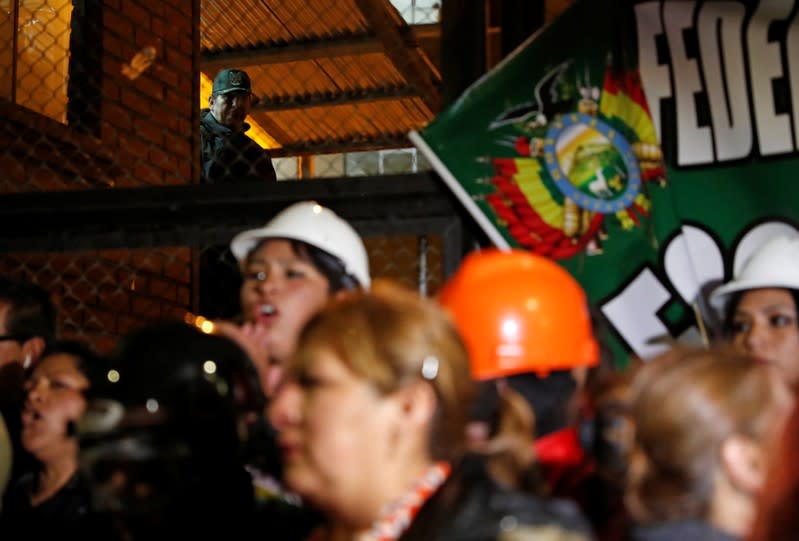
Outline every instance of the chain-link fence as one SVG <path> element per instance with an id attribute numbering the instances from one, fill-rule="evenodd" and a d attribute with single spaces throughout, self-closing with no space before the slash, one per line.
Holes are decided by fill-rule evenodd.
<path id="1" fill-rule="evenodd" d="M 398 281 L 425 294 L 434 293 L 441 283 L 444 271 L 442 264 L 442 238 L 437 235 L 410 236 L 400 235 L 392 237 L 365 238 L 365 244 L 369 255 L 371 275 L 375 278 L 386 278 Z M 239 313 L 239 289 L 241 285 L 241 278 L 237 264 L 229 249 L 224 245 L 204 246 L 199 252 L 201 272 L 199 294 L 199 313 L 208 318 L 235 319 Z"/>
<path id="2" fill-rule="evenodd" d="M 217 244 L 200 248 L 181 247 L 99 250 L 72 252 L 6 252 L 0 256 L 0 274 L 31 281 L 51 292 L 58 310 L 59 327 L 63 336 L 87 340 L 101 351 L 110 352 L 119 337 L 146 323 L 166 319 L 183 319 L 188 314 L 198 314 L 208 318 L 236 319 L 239 312 L 239 290 L 241 279 L 236 264 L 228 250 Z M 441 237 L 398 236 L 366 239 L 373 275 L 377 277 L 392 278 L 423 291 L 435 291 L 442 279 Z"/>
<path id="3" fill-rule="evenodd" d="M 6 253 L 0 256 L 0 270 L 3 274 L 37 283 L 51 293 L 58 310 L 59 329 L 64 336 L 88 339 L 100 350 L 107 351 L 113 347 L 117 338 L 141 324 L 166 318 L 182 318 L 192 307 L 192 276 L 191 251 L 187 248 L 173 248 L 153 249 L 121 249 L 100 251 L 32 253 Z"/>
<path id="4" fill-rule="evenodd" d="M 0 200 L 0 214 L 17 204 L 8 202 L 10 194 L 81 190 L 89 202 L 98 191 L 252 180 L 252 192 L 270 193 L 270 175 L 255 165 L 266 152 L 278 180 L 416 173 L 430 167 L 407 140 L 407 131 L 423 127 L 438 111 L 440 78 L 437 65 L 439 4 L 431 0 L 285 0 L 281 2 L 202 0 L 0 0 Z M 232 317 L 237 309 L 239 276 L 225 240 L 196 238 L 190 243 L 135 242 L 107 211 L 100 217 L 76 208 L 66 222 L 39 234 L 41 239 L 78 224 L 115 237 L 101 249 L 64 243 L 53 250 L 0 245 L 0 273 L 30 279 L 52 292 L 60 308 L 60 325 L 64 335 L 85 337 L 106 351 L 120 335 L 147 321 L 199 312 L 211 317 Z M 412 233 L 398 223 L 366 238 L 374 276 L 395 278 L 426 293 L 434 292 L 443 278 L 446 240 L 439 229 L 415 228 Z M 234 67 L 247 75 L 230 77 L 213 87 L 218 73 Z M 269 219 L 244 209 L 249 221 Z M 209 176 L 209 159 L 222 169 Z"/>
<path id="5" fill-rule="evenodd" d="M 194 66 L 196 25 L 192 22 L 196 7 L 191 1 L 125 2 L 110 0 L 0 0 L 0 105 L 2 150 L 0 154 L 0 192 L 41 191 L 191 183 L 197 177 L 194 157 L 196 104 L 198 94 Z"/>

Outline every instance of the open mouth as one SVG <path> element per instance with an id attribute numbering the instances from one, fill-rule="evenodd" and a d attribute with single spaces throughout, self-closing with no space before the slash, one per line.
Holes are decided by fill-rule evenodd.
<path id="1" fill-rule="evenodd" d="M 41 415 L 38 410 L 30 408 L 25 408 L 21 415 L 23 425 L 26 426 L 31 424 L 41 419 Z"/>
<path id="2" fill-rule="evenodd" d="M 754 361 L 759 364 L 764 364 L 771 365 L 775 364 L 773 361 L 765 357 L 756 355 L 752 357 Z"/>
<path id="3" fill-rule="evenodd" d="M 299 452 L 300 448 L 296 443 L 291 442 L 279 441 L 279 447 L 282 455 L 285 460 L 287 460 L 294 456 Z"/>
<path id="4" fill-rule="evenodd" d="M 258 305 L 255 310 L 255 319 L 262 323 L 271 323 L 278 315 L 278 311 L 275 305 L 268 303 L 263 303 L 265 304 Z"/>

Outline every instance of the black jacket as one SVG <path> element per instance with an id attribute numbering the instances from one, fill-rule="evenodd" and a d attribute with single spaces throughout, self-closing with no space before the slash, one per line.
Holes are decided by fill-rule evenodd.
<path id="1" fill-rule="evenodd" d="M 738 541 L 736 537 L 717 529 L 705 522 L 696 520 L 687 520 L 683 521 L 672 521 L 651 525 L 634 527 L 631 536 L 631 541 Z"/>
<path id="2" fill-rule="evenodd" d="M 101 538 L 107 540 L 116 540 L 111 524 L 105 522 L 92 514 L 90 490 L 85 478 L 77 473 L 55 494 L 35 507 L 31 506 L 30 497 L 35 485 L 35 475 L 30 473 L 21 477 L 5 494 L 4 503 L 0 517 L 0 537 L 4 540 L 22 539 L 73 538 Z"/>
<path id="3" fill-rule="evenodd" d="M 572 502 L 542 498 L 514 491 L 501 486 L 489 477 L 482 461 L 475 457 L 467 457 L 453 472 L 450 478 L 423 506 L 409 528 L 399 540 L 404 541 L 542 541 L 547 540 L 570 541 L 583 541 L 593 539 L 589 524 Z"/>
<path id="4" fill-rule="evenodd" d="M 249 180 L 258 181 L 276 181 L 276 175 L 269 152 L 246 135 L 249 125 L 245 123 L 243 131 L 234 131 L 229 128 L 218 123 L 209 109 L 202 109 L 201 114 L 201 127 L 202 183 L 211 183 Z"/>
<path id="5" fill-rule="evenodd" d="M 24 389 L 25 373 L 21 363 L 7 363 L 7 364 L 0 368 L 0 412 L 6 425 L 12 444 L 12 468 L 8 486 L 9 488 L 15 485 L 24 474 L 38 467 L 36 459 L 21 445 L 21 433 L 22 427 L 21 414 L 26 396 Z"/>

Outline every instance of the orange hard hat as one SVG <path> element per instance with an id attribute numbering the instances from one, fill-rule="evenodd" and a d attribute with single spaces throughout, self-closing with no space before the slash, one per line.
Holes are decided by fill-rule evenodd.
<path id="1" fill-rule="evenodd" d="M 599 360 L 599 347 L 593 335 L 585 291 L 565 269 L 547 258 L 519 250 L 504 251 L 489 249 L 469 254 L 453 276 L 444 284 L 438 296 L 439 301 L 451 315 L 470 353 L 473 378 L 479 380 L 492 379 L 514 374 L 530 372 L 545 375 L 551 371 L 596 365 Z"/>

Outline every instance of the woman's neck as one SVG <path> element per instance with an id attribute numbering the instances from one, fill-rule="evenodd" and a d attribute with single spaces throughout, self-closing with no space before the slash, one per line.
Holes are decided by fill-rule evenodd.
<path id="1" fill-rule="evenodd" d="M 708 518 L 708 522 L 718 529 L 738 538 L 742 539 L 747 537 L 753 525 L 755 512 L 752 500 L 749 496 L 736 491 L 732 487 L 726 486 L 719 490 L 717 489 L 711 501 Z"/>
<path id="2" fill-rule="evenodd" d="M 358 507 L 358 516 L 352 515 L 346 517 L 339 515 L 337 520 L 331 524 L 328 530 L 326 540 L 331 541 L 349 541 L 373 527 L 377 521 L 385 519 L 384 513 L 391 506 L 395 505 L 402 499 L 418 489 L 417 485 L 430 470 L 434 463 L 431 459 L 426 458 L 408 464 L 400 470 L 396 470 L 394 474 L 382 478 L 378 490 L 372 492 L 368 502 Z"/>
<path id="3" fill-rule="evenodd" d="M 78 468 L 77 454 L 66 452 L 59 457 L 42 463 L 42 468 L 38 474 L 36 488 L 31 497 L 31 505 L 36 506 L 50 498 L 62 488 L 76 472 Z"/>
<path id="4" fill-rule="evenodd" d="M 357 531 L 351 527 L 340 523 L 335 523 L 330 526 L 328 530 L 328 534 L 324 541 L 352 541 L 355 537 Z"/>

